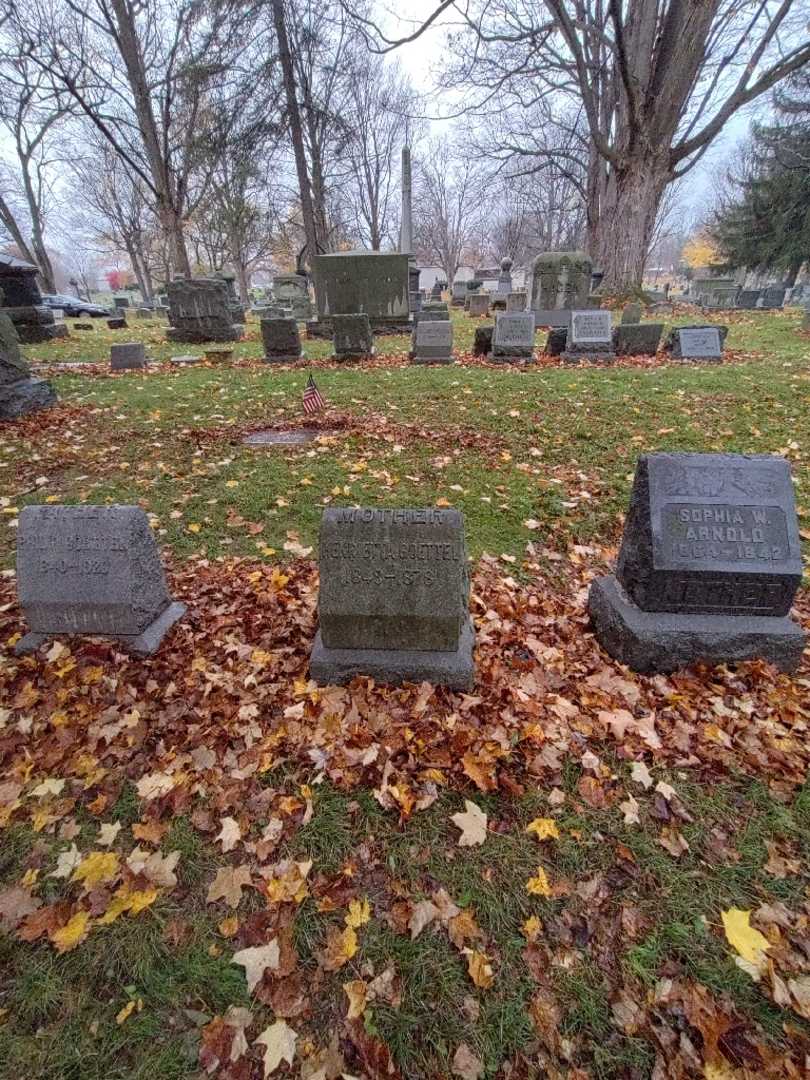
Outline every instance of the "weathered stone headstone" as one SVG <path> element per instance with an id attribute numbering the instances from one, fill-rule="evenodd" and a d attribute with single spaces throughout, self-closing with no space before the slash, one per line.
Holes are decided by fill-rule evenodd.
<path id="1" fill-rule="evenodd" d="M 455 281 L 452 287 L 451 305 L 459 307 L 463 306 L 467 295 L 467 287 L 466 282 Z"/>
<path id="2" fill-rule="evenodd" d="M 30 413 L 56 404 L 57 398 L 52 386 L 46 380 L 31 378 L 30 368 L 20 352 L 18 336 L 14 325 L 8 316 L 0 312 L 0 420 L 13 420 Z M 0 307 L 3 297 L 0 289 Z"/>
<path id="3" fill-rule="evenodd" d="M 568 333 L 568 327 L 551 327 L 548 332 L 544 351 L 548 355 L 557 356 L 561 356 L 565 350 Z"/>
<path id="4" fill-rule="evenodd" d="M 107 327 L 110 329 L 123 329 L 127 327 L 126 319 L 122 317 L 121 318 L 115 317 L 106 320 Z"/>
<path id="5" fill-rule="evenodd" d="M 292 274 L 277 275 L 273 278 L 272 293 L 274 302 L 289 310 L 292 317 L 299 320 L 307 320 L 313 317 L 313 306 L 310 299 L 307 281 L 302 275 Z"/>
<path id="6" fill-rule="evenodd" d="M 535 312 L 536 325 L 568 326 L 571 310 L 587 308 L 591 285 L 592 262 L 584 252 L 573 251 L 569 252 L 547 252 L 537 256 L 532 265 L 531 309 Z"/>
<path id="7" fill-rule="evenodd" d="M 670 671 L 700 661 L 719 663 L 762 657 L 786 672 L 796 669 L 805 644 L 802 629 L 787 617 L 802 576 L 801 551 L 789 465 L 785 459 L 763 455 L 659 453 L 639 458 L 616 574 L 596 581 L 591 587 L 589 605 L 597 636 L 610 655 L 642 673 Z"/>
<path id="8" fill-rule="evenodd" d="M 453 363 L 452 344 L 452 324 L 449 320 L 425 319 L 423 312 L 414 331 L 412 350 L 412 358 L 414 363 Z"/>
<path id="9" fill-rule="evenodd" d="M 786 288 L 779 286 L 769 286 L 763 290 L 762 295 L 756 307 L 766 310 L 771 310 L 782 307 L 785 298 Z"/>
<path id="10" fill-rule="evenodd" d="M 642 305 L 638 303 L 628 303 L 623 307 L 621 318 L 621 325 L 636 324 L 640 322 L 642 315 Z"/>
<path id="11" fill-rule="evenodd" d="M 469 612 L 469 579 L 462 513 L 452 509 L 329 509 L 324 512 L 320 536 L 319 630 L 311 654 L 310 676 L 320 684 L 343 684 L 362 674 L 390 684 L 425 681 L 461 690 L 470 690 L 474 678 L 473 656 L 474 632 Z"/>
<path id="12" fill-rule="evenodd" d="M 360 251 L 314 256 L 313 269 L 318 310 L 318 319 L 328 322 L 334 315 L 365 314 L 373 330 L 396 329 L 408 325 L 410 316 L 409 295 L 409 259 L 407 254 Z"/>
<path id="13" fill-rule="evenodd" d="M 87 331 L 91 331 L 95 328 L 92 322 L 78 321 L 73 323 L 74 330 Z"/>
<path id="14" fill-rule="evenodd" d="M 110 350 L 110 367 L 112 371 L 131 369 L 139 369 L 147 367 L 147 361 L 144 344 L 139 342 L 112 344 Z"/>
<path id="15" fill-rule="evenodd" d="M 42 303 L 42 296 L 37 283 L 38 267 L 9 255 L 0 254 L 0 290 L 4 295 L 2 314 L 9 317 L 22 344 L 34 344 L 68 336 L 68 327 L 63 323 L 57 324 L 52 310 Z"/>
<path id="16" fill-rule="evenodd" d="M 509 292 L 506 298 L 506 309 L 507 313 L 520 312 L 525 311 L 527 307 L 527 292 Z"/>
<path id="17" fill-rule="evenodd" d="M 414 324 L 417 325 L 421 320 L 430 321 L 443 321 L 448 320 L 450 316 L 447 303 L 440 303 L 432 302 L 424 304 L 418 312 L 414 314 Z"/>
<path id="18" fill-rule="evenodd" d="M 469 299 L 469 315 L 474 318 L 479 317 L 484 317 L 489 314 L 490 302 L 489 296 L 485 294 L 474 294 Z"/>
<path id="19" fill-rule="evenodd" d="M 297 321 L 293 318 L 263 318 L 260 322 L 265 362 L 288 362 L 298 360 L 304 355 L 300 338 Z"/>
<path id="20" fill-rule="evenodd" d="M 130 300 L 128 296 L 122 295 L 113 296 L 113 303 L 116 308 L 126 309 L 130 307 Z"/>
<path id="21" fill-rule="evenodd" d="M 167 290 L 170 306 L 167 339 L 171 341 L 191 343 L 201 343 L 211 341 L 235 341 L 241 337 L 243 327 L 233 322 L 227 285 L 224 281 L 211 279 L 179 279 L 168 283 Z"/>
<path id="22" fill-rule="evenodd" d="M 487 357 L 492 352 L 492 341 L 495 329 L 494 325 L 476 326 L 474 334 L 473 355 Z"/>
<path id="23" fill-rule="evenodd" d="M 374 355 L 373 338 L 368 317 L 364 314 L 345 314 L 332 316 L 334 353 L 337 359 L 358 359 Z"/>
<path id="24" fill-rule="evenodd" d="M 615 352 L 620 355 L 656 355 L 664 327 L 664 323 L 642 323 L 622 323 L 613 331 Z"/>
<path id="25" fill-rule="evenodd" d="M 185 613 L 185 605 L 171 600 L 155 539 L 144 511 L 134 506 L 27 506 L 19 513 L 17 571 L 19 600 L 30 631 L 16 644 L 17 655 L 32 651 L 54 634 L 114 636 L 136 655 L 151 655 L 159 646 L 167 630 Z"/>
<path id="26" fill-rule="evenodd" d="M 668 333 L 663 346 L 664 350 L 672 353 L 675 358 L 679 357 L 680 342 L 679 341 L 679 332 L 684 329 L 691 330 L 717 330 L 720 340 L 721 349 L 723 348 L 729 329 L 727 325 L 713 324 L 702 324 L 683 327 L 673 327 Z"/>
<path id="27" fill-rule="evenodd" d="M 718 327 L 684 327 L 675 329 L 675 343 L 672 353 L 673 358 L 680 359 L 697 359 L 709 362 L 721 362 L 722 356 L 722 344 Z"/>
<path id="28" fill-rule="evenodd" d="M 521 313 L 505 313 L 497 315 L 493 337 L 492 360 L 522 359 L 531 360 L 533 356 L 535 331 L 534 316 L 531 311 Z"/>
<path id="29" fill-rule="evenodd" d="M 154 310 L 149 307 L 139 307 L 135 309 L 136 318 L 141 319 L 150 319 L 154 318 Z"/>
<path id="30" fill-rule="evenodd" d="M 584 360 L 591 362 L 612 362 L 614 358 L 611 312 L 607 310 L 583 310 L 571 312 L 565 350 L 562 355 L 564 362 L 575 363 Z"/>

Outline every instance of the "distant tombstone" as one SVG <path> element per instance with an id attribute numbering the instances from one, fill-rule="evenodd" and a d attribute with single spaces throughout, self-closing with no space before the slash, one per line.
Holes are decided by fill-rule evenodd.
<path id="1" fill-rule="evenodd" d="M 672 303 L 665 301 L 657 301 L 651 305 L 648 312 L 652 315 L 663 316 L 661 315 L 672 316 L 674 309 Z"/>
<path id="2" fill-rule="evenodd" d="M 764 289 L 760 300 L 757 306 L 768 311 L 782 307 L 786 293 L 786 289 L 780 286 L 771 286 Z"/>
<path id="3" fill-rule="evenodd" d="M 664 327 L 663 323 L 642 323 L 623 323 L 614 329 L 614 347 L 617 354 L 630 356 L 635 355 L 656 355 Z"/>
<path id="4" fill-rule="evenodd" d="M 434 299 L 440 300 L 442 295 L 442 289 L 440 281 L 437 279 L 434 283 L 431 290 L 431 297 Z"/>
<path id="5" fill-rule="evenodd" d="M 185 605 L 171 600 L 155 540 L 144 510 L 133 506 L 37 506 L 24 506 L 19 515 L 17 558 L 17 574 L 19 601 L 30 630 L 15 646 L 18 655 L 35 650 L 51 635 L 100 635 L 114 637 L 136 655 L 151 655 L 158 648 L 167 630 L 185 613 Z"/>
<path id="6" fill-rule="evenodd" d="M 691 330 L 716 330 L 719 335 L 721 351 L 723 347 L 728 334 L 728 326 L 720 324 L 697 324 L 692 326 L 682 327 L 673 327 L 669 332 L 664 342 L 663 347 L 665 351 L 671 352 L 674 358 L 681 358 L 679 337 L 680 331 L 684 329 Z"/>
<path id="7" fill-rule="evenodd" d="M 10 318 L 0 311 L 0 421 L 15 420 L 30 413 L 55 405 L 57 397 L 51 385 L 46 380 L 31 378 L 29 366 L 21 354 L 17 332 Z M 0 289 L 0 306 L 3 298 Z"/>
<path id="8" fill-rule="evenodd" d="M 192 365 L 200 362 L 201 358 L 199 355 L 189 354 L 177 355 L 169 358 L 169 363 L 174 366 L 181 367 Z"/>
<path id="9" fill-rule="evenodd" d="M 109 329 L 123 329 L 127 327 L 126 319 L 122 317 L 114 317 L 106 320 L 106 324 Z"/>
<path id="10" fill-rule="evenodd" d="M 676 343 L 672 353 L 674 359 L 695 359 L 710 362 L 721 362 L 722 356 L 722 346 L 718 327 L 685 327 L 675 329 Z"/>
<path id="11" fill-rule="evenodd" d="M 464 302 L 467 295 L 467 289 L 466 282 L 456 281 L 452 285 L 451 305 L 459 307 L 464 306 Z"/>
<path id="12" fill-rule="evenodd" d="M 333 345 L 336 358 L 340 360 L 365 358 L 374 355 L 373 339 L 368 316 L 363 314 L 332 315 L 333 333 Z"/>
<path id="13" fill-rule="evenodd" d="M 762 455 L 659 453 L 640 457 L 615 576 L 598 579 L 590 589 L 589 606 L 598 639 L 612 656 L 640 673 L 666 672 L 698 662 L 724 663 L 760 657 L 787 671 L 796 670 L 806 641 L 801 628 L 787 617 L 802 577 L 801 551 L 789 464 L 782 458 Z"/>
<path id="14" fill-rule="evenodd" d="M 138 307 L 135 312 L 137 318 L 142 319 L 152 319 L 154 316 L 154 312 L 152 308 L 144 307 Z"/>
<path id="15" fill-rule="evenodd" d="M 530 307 L 535 313 L 536 325 L 568 326 L 571 311 L 587 308 L 591 288 L 592 268 L 591 259 L 582 251 L 565 252 L 546 252 L 537 256 L 532 265 L 532 286 Z"/>
<path id="16" fill-rule="evenodd" d="M 59 308 L 54 308 L 50 310 L 52 310 L 54 317 L 55 321 L 59 322 L 63 322 L 65 317 L 65 313 L 63 309 Z"/>
<path id="17" fill-rule="evenodd" d="M 73 323 L 73 329 L 83 331 L 92 331 L 94 328 L 93 322 L 77 321 Z"/>
<path id="18" fill-rule="evenodd" d="M 145 368 L 147 364 L 144 344 L 139 342 L 112 344 L 110 350 L 110 366 L 112 371 Z"/>
<path id="19" fill-rule="evenodd" d="M 0 290 L 4 295 L 2 314 L 11 319 L 21 343 L 34 344 L 68 336 L 68 327 L 63 323 L 56 323 L 53 311 L 42 303 L 42 296 L 36 279 L 40 269 L 32 264 L 8 255 L 0 254 Z"/>
<path id="20" fill-rule="evenodd" d="M 424 319 L 424 312 L 418 322 L 414 332 L 412 350 L 412 359 L 414 363 L 453 363 L 452 342 L 452 323 L 447 319 L 442 320 Z"/>
<path id="21" fill-rule="evenodd" d="M 494 325 L 477 326 L 474 333 L 473 354 L 482 357 L 488 357 L 492 351 L 492 342 L 495 328 Z"/>
<path id="22" fill-rule="evenodd" d="M 449 309 L 447 304 L 433 301 L 424 304 L 414 316 L 414 322 L 416 325 L 420 321 L 442 321 L 450 319 Z"/>
<path id="23" fill-rule="evenodd" d="M 469 612 L 469 576 L 462 514 L 455 509 L 355 509 L 329 508 L 323 514 L 320 537 L 319 630 L 311 653 L 310 676 L 319 684 L 344 684 L 361 674 L 383 683 L 427 682 L 460 690 L 471 690 L 474 676 L 473 656 L 474 632 Z"/>
<path id="24" fill-rule="evenodd" d="M 488 316 L 490 307 L 490 300 L 489 296 L 485 294 L 479 295 L 475 294 L 469 298 L 469 315 L 474 318 Z"/>
<path id="25" fill-rule="evenodd" d="M 168 283 L 167 290 L 170 305 L 169 312 L 170 325 L 166 332 L 168 341 L 191 343 L 202 343 L 210 341 L 235 341 L 241 337 L 242 327 L 233 322 L 227 285 L 224 281 L 209 279 L 178 279 Z"/>
<path id="26" fill-rule="evenodd" d="M 408 326 L 410 317 L 409 282 L 409 258 L 407 254 L 369 251 L 354 251 L 313 256 L 312 260 L 319 319 L 327 320 L 337 315 L 354 314 L 366 314 L 372 328 Z"/>
<path id="27" fill-rule="evenodd" d="M 533 359 L 535 329 L 533 312 L 507 313 L 499 314 L 496 319 L 492 347 L 492 360 L 501 360 L 524 359 L 529 360 Z"/>
<path id="28" fill-rule="evenodd" d="M 551 327 L 548 332 L 544 351 L 547 355 L 556 356 L 561 356 L 565 350 L 568 333 L 567 327 Z"/>
<path id="29" fill-rule="evenodd" d="M 512 291 L 512 277 L 511 272 L 513 260 L 509 258 L 504 258 L 501 261 L 497 284 L 497 293 L 505 297 Z"/>
<path id="30" fill-rule="evenodd" d="M 507 313 L 520 312 L 525 311 L 527 306 L 527 292 L 509 292 L 506 297 L 506 309 Z"/>
<path id="31" fill-rule="evenodd" d="M 269 319 L 263 318 L 260 325 L 264 350 L 264 359 L 266 363 L 279 362 L 290 362 L 298 360 L 304 355 L 299 334 L 297 321 L 293 318 L 277 318 Z"/>
<path id="32" fill-rule="evenodd" d="M 583 360 L 591 362 L 610 362 L 614 359 L 611 312 L 607 310 L 583 310 L 571 312 L 565 350 L 561 356 L 566 363 L 576 363 Z"/>
<path id="33" fill-rule="evenodd" d="M 115 307 L 125 309 L 130 307 L 130 300 L 128 296 L 123 295 L 113 296 L 113 303 Z"/>
<path id="34" fill-rule="evenodd" d="M 275 275 L 272 284 L 272 293 L 274 302 L 289 310 L 292 317 L 298 320 L 306 320 L 311 318 L 313 313 L 313 306 L 309 296 L 307 280 L 304 276 L 295 274 Z"/>
<path id="35" fill-rule="evenodd" d="M 634 324 L 640 323 L 642 315 L 642 305 L 638 303 L 628 303 L 623 307 L 621 318 L 621 325 Z"/>
<path id="36" fill-rule="evenodd" d="M 292 318 L 291 309 L 283 307 L 279 305 L 267 304 L 256 305 L 249 310 L 260 320 L 266 319 Z"/>

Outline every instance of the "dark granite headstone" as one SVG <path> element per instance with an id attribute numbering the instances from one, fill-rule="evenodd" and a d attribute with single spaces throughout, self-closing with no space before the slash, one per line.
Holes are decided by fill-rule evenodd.
<path id="1" fill-rule="evenodd" d="M 320 683 L 346 683 L 357 675 L 366 675 L 387 683 L 427 681 L 467 691 L 472 687 L 474 633 L 469 613 L 469 580 L 463 518 L 457 509 L 424 509 L 327 509 L 323 515 L 320 538 L 319 631 L 311 654 L 311 677 Z"/>
<path id="2" fill-rule="evenodd" d="M 464 305 L 467 294 L 467 287 L 466 282 L 456 281 L 452 285 L 451 305 L 459 307 L 465 306 Z"/>
<path id="3" fill-rule="evenodd" d="M 488 294 L 475 294 L 469 297 L 469 312 L 470 316 L 475 318 L 488 316 L 490 307 L 490 298 Z"/>
<path id="4" fill-rule="evenodd" d="M 621 323 L 613 332 L 615 352 L 620 355 L 656 355 L 663 330 L 663 323 L 637 323 Z"/>
<path id="5" fill-rule="evenodd" d="M 759 289 L 749 290 L 742 289 L 737 297 L 737 308 L 745 310 L 753 310 L 757 308 L 757 305 L 762 296 L 762 290 Z"/>
<path id="6" fill-rule="evenodd" d="M 722 362 L 722 344 L 718 327 L 708 327 L 686 327 L 675 329 L 675 345 L 672 351 L 673 358 L 692 359 L 703 360 L 709 362 Z"/>
<path id="7" fill-rule="evenodd" d="M 760 455 L 658 453 L 640 457 L 615 576 L 600 579 L 592 586 L 589 603 L 598 637 L 610 654 L 640 672 L 667 671 L 699 661 L 720 662 L 762 657 L 784 670 L 794 670 L 804 647 L 804 632 L 787 617 L 802 576 L 801 552 L 789 465 L 783 458 Z"/>
<path id="8" fill-rule="evenodd" d="M 127 328 L 126 318 L 122 317 L 115 317 L 106 320 L 107 326 L 110 329 L 122 329 Z"/>
<path id="9" fill-rule="evenodd" d="M 131 342 L 110 345 L 110 367 L 112 371 L 146 368 L 147 364 L 144 344 L 139 342 Z"/>
<path id="10" fill-rule="evenodd" d="M 777 286 L 769 286 L 763 290 L 761 298 L 757 305 L 760 309 L 771 310 L 781 308 L 784 302 L 786 291 L 785 287 Z"/>
<path id="11" fill-rule="evenodd" d="M 296 319 L 292 318 L 262 318 L 260 323 L 264 350 L 264 359 L 266 363 L 279 362 L 293 362 L 304 356 Z"/>
<path id="12" fill-rule="evenodd" d="M 171 341 L 191 343 L 202 343 L 210 341 L 236 341 L 242 336 L 242 326 L 233 321 L 229 291 L 225 281 L 212 279 L 180 279 L 168 283 L 167 290 L 170 306 L 167 339 Z"/>
<path id="13" fill-rule="evenodd" d="M 534 316 L 532 312 L 498 314 L 496 320 L 492 346 L 492 360 L 529 359 L 533 359 L 535 328 Z"/>
<path id="14" fill-rule="evenodd" d="M 53 311 L 42 303 L 42 297 L 37 283 L 38 267 L 9 255 L 0 254 L 0 291 L 4 296 L 2 313 L 10 318 L 14 325 L 20 341 L 24 344 L 34 344 L 68 336 L 67 326 L 62 323 L 56 324 Z"/>
<path id="15" fill-rule="evenodd" d="M 453 363 L 452 342 L 452 324 L 448 318 L 443 319 L 426 319 L 424 311 L 420 316 L 413 335 L 412 351 L 412 359 L 414 363 Z"/>
<path id="16" fill-rule="evenodd" d="M 613 349 L 612 322 L 611 312 L 607 310 L 571 310 L 565 350 L 561 355 L 565 363 L 577 363 L 581 361 L 596 362 L 611 362 L 616 358 Z"/>
<path id="17" fill-rule="evenodd" d="M 185 613 L 185 605 L 171 600 L 155 539 L 143 509 L 131 506 L 38 506 L 23 507 L 19 517 L 17 560 L 18 597 L 30 630 L 16 645 L 17 655 L 34 650 L 53 634 L 114 636 L 136 655 L 149 655 L 156 651 L 166 631 Z"/>
<path id="18" fill-rule="evenodd" d="M 473 355 L 487 357 L 492 351 L 492 341 L 495 329 L 493 325 L 476 327 L 474 332 Z"/>
<path id="19" fill-rule="evenodd" d="M 12 321 L 7 315 L 0 313 L 0 420 L 13 420 L 32 412 L 55 405 L 57 398 L 54 390 L 46 380 L 30 378 L 30 368 L 20 352 L 18 336 Z M 0 304 L 2 304 L 2 291 L 0 291 Z"/>
<path id="20" fill-rule="evenodd" d="M 336 358 L 340 360 L 351 359 L 357 359 L 374 355 L 373 339 L 368 316 L 364 314 L 345 314 L 332 316 L 333 334 L 333 345 Z"/>
<path id="21" fill-rule="evenodd" d="M 561 356 L 565 349 L 568 332 L 567 327 L 551 327 L 548 332 L 544 351 L 548 355 L 557 356 Z"/>

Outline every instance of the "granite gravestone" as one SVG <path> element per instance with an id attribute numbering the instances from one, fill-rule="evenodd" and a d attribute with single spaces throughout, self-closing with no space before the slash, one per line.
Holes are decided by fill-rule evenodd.
<path id="1" fill-rule="evenodd" d="M 126 318 L 122 317 L 114 317 L 106 320 L 106 322 L 108 329 L 122 329 L 127 328 Z"/>
<path id="2" fill-rule="evenodd" d="M 523 292 L 509 292 L 506 298 L 506 309 L 507 313 L 521 312 L 526 310 L 527 304 L 527 293 Z"/>
<path id="3" fill-rule="evenodd" d="M 47 381 L 30 377 L 30 368 L 20 352 L 18 336 L 14 325 L 8 316 L 0 312 L 0 420 L 13 420 L 33 412 L 56 404 L 57 398 L 52 386 Z M 4 296 L 0 289 L 0 307 Z"/>
<path id="4" fill-rule="evenodd" d="M 129 343 L 113 344 L 110 348 L 110 367 L 112 371 L 132 369 L 141 369 L 147 367 L 147 361 L 144 344 L 139 342 L 131 342 Z"/>
<path id="5" fill-rule="evenodd" d="M 492 353 L 492 341 L 495 329 L 493 324 L 475 327 L 473 347 L 473 355 L 487 357 Z"/>
<path id="6" fill-rule="evenodd" d="M 455 509 L 329 509 L 324 512 L 320 536 L 319 630 L 311 654 L 310 676 L 320 684 L 343 684 L 362 674 L 390 684 L 425 681 L 461 690 L 472 688 L 474 631 L 469 613 L 469 580 L 463 516 Z"/>
<path id="7" fill-rule="evenodd" d="M 758 289 L 754 289 L 748 290 L 744 289 L 740 291 L 737 300 L 737 307 L 744 310 L 752 310 L 756 309 L 758 302 L 762 296 L 762 290 Z"/>
<path id="8" fill-rule="evenodd" d="M 233 322 L 228 287 L 224 281 L 211 279 L 179 279 L 168 283 L 167 292 L 169 299 L 169 327 L 167 331 L 167 339 L 174 342 L 201 343 L 212 341 L 236 341 L 242 336 L 242 326 Z"/>
<path id="9" fill-rule="evenodd" d="M 417 325 L 419 321 L 424 320 L 444 321 L 449 320 L 450 316 L 448 307 L 446 303 L 441 303 L 431 302 L 423 305 L 419 311 L 414 316 L 414 321 Z"/>
<path id="10" fill-rule="evenodd" d="M 332 315 L 333 335 L 333 347 L 336 358 L 340 360 L 351 359 L 358 359 L 374 355 L 373 339 L 368 316 L 363 314 Z"/>
<path id="11" fill-rule="evenodd" d="M 535 328 L 533 312 L 507 313 L 499 314 L 496 319 L 492 347 L 492 360 L 524 359 L 529 360 L 533 358 Z"/>
<path id="12" fill-rule="evenodd" d="M 289 310 L 292 317 L 299 320 L 307 320 L 311 318 L 313 313 L 313 307 L 309 294 L 307 280 L 304 276 L 295 274 L 277 275 L 273 278 L 272 291 L 273 300 L 278 304 Z"/>
<path id="13" fill-rule="evenodd" d="M 369 251 L 355 251 L 314 256 L 312 260 L 319 321 L 328 327 L 333 316 L 365 314 L 374 332 L 401 332 L 403 327 L 408 327 L 410 318 L 409 283 L 409 258 L 407 254 Z M 308 327 L 308 331 L 317 333 L 318 327 Z"/>
<path id="14" fill-rule="evenodd" d="M 40 270 L 37 266 L 9 255 L 0 254 L 0 291 L 4 294 L 2 314 L 9 317 L 15 328 L 20 342 L 24 344 L 34 344 L 68 336 L 68 327 L 63 323 L 56 324 L 53 310 L 42 304 L 42 296 L 36 280 Z"/>
<path id="15" fill-rule="evenodd" d="M 682 359 L 697 359 L 709 362 L 722 362 L 722 346 L 718 327 L 684 327 L 675 330 L 675 345 L 672 352 L 673 358 Z"/>
<path id="16" fill-rule="evenodd" d="M 623 307 L 621 318 L 621 325 L 632 324 L 639 324 L 642 314 L 642 305 L 638 303 L 628 303 Z"/>
<path id="17" fill-rule="evenodd" d="M 449 320 L 425 319 L 423 312 L 415 329 L 412 348 L 412 359 L 414 363 L 453 363 L 452 344 L 452 324 Z"/>
<path id="18" fill-rule="evenodd" d="M 452 286 L 451 305 L 463 308 L 467 294 L 467 287 L 466 282 L 461 282 L 455 281 Z"/>
<path id="19" fill-rule="evenodd" d="M 469 316 L 474 318 L 487 316 L 489 314 L 490 302 L 490 297 L 486 294 L 475 294 L 469 297 Z"/>
<path id="20" fill-rule="evenodd" d="M 16 645 L 17 655 L 37 649 L 49 636 L 86 634 L 114 637 L 137 655 L 151 655 L 159 646 L 167 630 L 185 613 L 185 605 L 171 600 L 155 540 L 144 510 L 131 506 L 38 506 L 23 507 L 19 517 L 17 567 L 19 599 L 30 630 Z"/>
<path id="21" fill-rule="evenodd" d="M 664 327 L 664 323 L 638 323 L 622 323 L 613 331 L 614 346 L 616 353 L 620 355 L 656 355 Z"/>
<path id="22" fill-rule="evenodd" d="M 568 326 L 571 310 L 587 308 L 590 293 L 592 273 L 592 261 L 583 251 L 547 252 L 537 256 L 532 265 L 531 309 L 535 312 L 536 325 Z"/>
<path id="23" fill-rule="evenodd" d="M 762 295 L 757 304 L 757 308 L 769 310 L 781 308 L 784 302 L 786 291 L 785 287 L 777 286 L 769 286 L 763 290 Z"/>
<path id="24" fill-rule="evenodd" d="M 640 673 L 670 671 L 700 661 L 715 663 L 762 657 L 788 672 L 798 665 L 805 644 L 801 628 L 787 617 L 802 576 L 801 551 L 789 465 L 785 459 L 763 455 L 656 453 L 639 458 L 615 576 L 599 579 L 590 587 L 589 606 L 598 639 L 612 656 Z"/>
<path id="25" fill-rule="evenodd" d="M 574 363 L 584 360 L 591 362 L 610 362 L 614 360 L 611 312 L 606 310 L 571 311 L 565 350 L 562 354 L 563 362 Z"/>
<path id="26" fill-rule="evenodd" d="M 297 322 L 295 318 L 262 318 L 260 323 L 264 352 L 264 359 L 266 363 L 279 362 L 290 362 L 298 360 L 304 355 L 301 343 Z"/>

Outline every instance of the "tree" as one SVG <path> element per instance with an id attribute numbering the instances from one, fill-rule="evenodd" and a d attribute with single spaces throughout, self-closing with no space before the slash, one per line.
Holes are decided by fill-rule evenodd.
<path id="1" fill-rule="evenodd" d="M 483 178 L 477 170 L 470 167 L 469 161 L 455 154 L 452 144 L 446 139 L 434 139 L 428 144 L 424 153 L 415 163 L 414 222 L 415 243 L 419 254 L 426 262 L 441 266 L 449 283 L 453 282 L 466 250 L 474 241 L 481 221 L 484 190 Z"/>
<path id="2" fill-rule="evenodd" d="M 639 285 L 665 187 L 694 166 L 733 114 L 810 61 L 810 45 L 804 24 L 807 17 L 799 0 L 625 0 L 545 0 L 537 5 L 524 0 L 508 0 L 494 8 L 485 0 L 472 0 L 468 6 L 442 0 L 423 23 L 405 38 L 390 38 L 362 12 L 353 14 L 373 47 L 384 52 L 418 36 L 450 7 L 455 7 L 475 45 L 460 45 L 479 71 L 483 100 L 507 84 L 516 98 L 529 103 L 549 100 L 556 108 L 568 103 L 581 109 L 588 135 L 587 167 L 588 247 L 611 289 Z"/>

